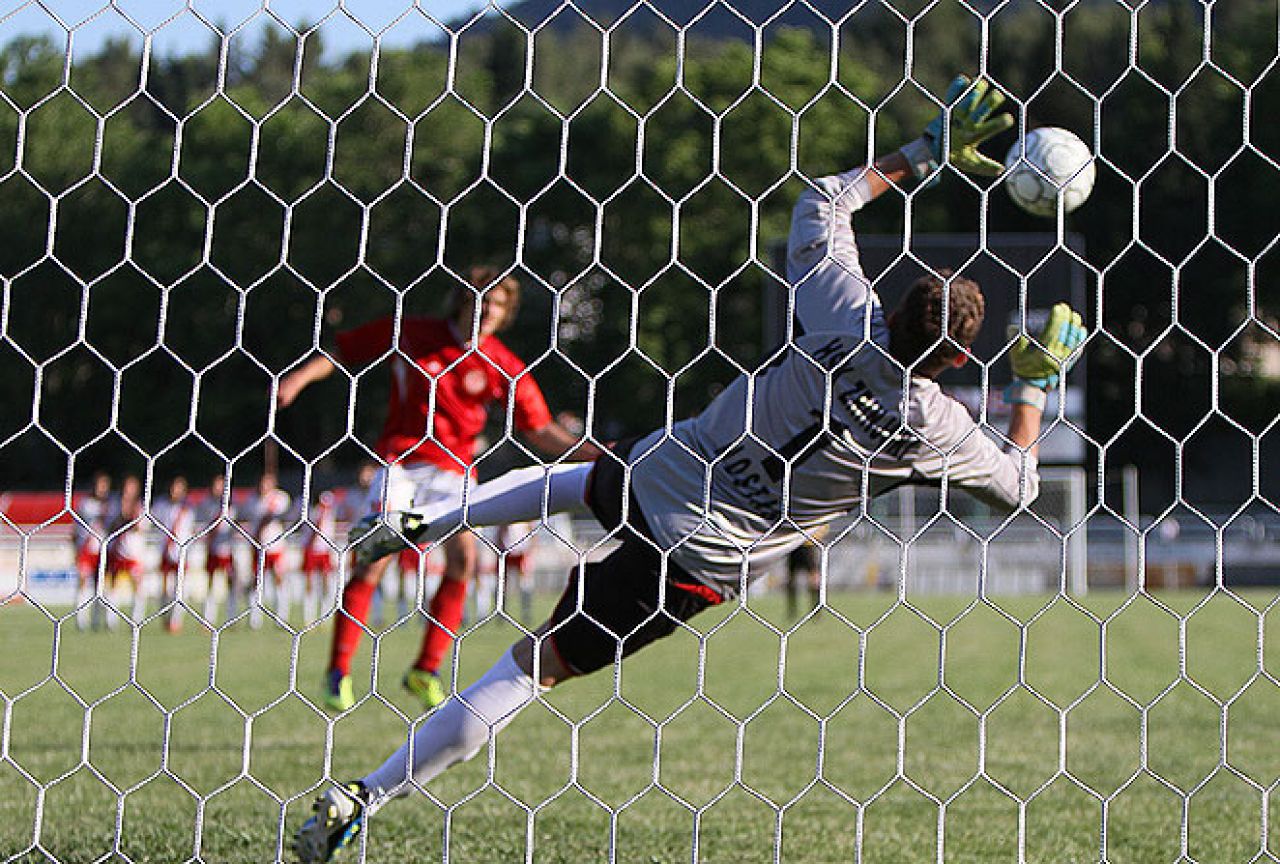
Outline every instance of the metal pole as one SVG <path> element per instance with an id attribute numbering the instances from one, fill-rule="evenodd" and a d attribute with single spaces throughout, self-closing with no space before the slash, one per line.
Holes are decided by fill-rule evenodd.
<path id="1" fill-rule="evenodd" d="M 1066 505 L 1068 528 L 1073 532 L 1068 540 L 1067 556 L 1068 578 L 1071 593 L 1076 596 L 1085 596 L 1088 592 L 1088 577 L 1086 509 L 1087 483 L 1085 469 L 1077 466 L 1070 469 L 1067 478 L 1067 500 Z"/>
<path id="2" fill-rule="evenodd" d="M 1125 524 L 1125 582 L 1126 592 L 1132 594 L 1138 591 L 1140 583 L 1140 557 L 1141 527 L 1139 507 L 1139 474 L 1136 466 L 1131 464 L 1122 467 L 1122 495 L 1123 517 Z"/>

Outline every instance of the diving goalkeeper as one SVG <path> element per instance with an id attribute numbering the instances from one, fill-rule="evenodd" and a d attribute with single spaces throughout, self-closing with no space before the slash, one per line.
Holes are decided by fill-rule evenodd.
<path id="1" fill-rule="evenodd" d="M 359 549 L 364 556 L 387 554 L 408 540 L 438 540 L 466 525 L 539 518 L 558 510 L 588 510 L 622 542 L 604 560 L 576 569 L 549 620 L 509 650 L 476 682 L 439 707 L 383 765 L 356 782 L 330 788 L 316 801 L 315 814 L 297 833 L 295 848 L 302 862 L 322 862 L 363 830 L 368 814 L 478 752 L 545 688 L 607 667 L 671 632 L 698 612 L 743 592 L 750 581 L 832 521 L 856 509 L 868 498 L 907 483 L 949 483 L 1008 511 L 1028 504 L 1038 493 L 1036 448 L 1047 391 L 1055 387 L 1086 336 L 1078 315 L 1059 304 L 1039 340 L 1021 340 L 1011 353 L 1014 381 L 1005 393 L 1013 408 L 1004 450 L 934 380 L 943 370 L 964 364 L 983 320 L 984 302 L 977 283 L 945 272 L 920 278 L 888 316 L 861 268 L 851 221 L 854 213 L 894 185 L 931 177 L 945 161 L 964 171 L 993 176 L 1001 169 L 976 146 L 1013 122 L 995 112 L 1002 98 L 984 83 L 957 79 L 948 95 L 948 105 L 921 138 L 865 167 L 817 180 L 794 207 L 786 261 L 800 333 L 762 368 L 733 381 L 700 415 L 617 445 L 590 465 L 522 469 L 482 485 L 458 505 L 389 515 Z"/>

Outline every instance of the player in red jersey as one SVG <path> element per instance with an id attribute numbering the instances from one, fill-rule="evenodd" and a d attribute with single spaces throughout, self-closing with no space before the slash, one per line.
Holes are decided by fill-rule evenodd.
<path id="1" fill-rule="evenodd" d="M 110 535 L 106 545 L 107 564 L 106 569 L 110 582 L 113 601 L 118 604 L 119 582 L 123 576 L 131 583 L 133 594 L 133 619 L 135 624 L 140 624 L 145 616 L 147 599 L 143 577 L 142 558 L 144 553 L 143 520 L 145 516 L 142 485 L 138 477 L 130 475 L 123 479 L 119 500 L 109 522 Z M 115 615 L 108 613 L 108 628 L 114 628 Z"/>
<path id="2" fill-rule="evenodd" d="M 234 554 L 235 539 L 239 532 L 236 526 L 237 510 L 227 494 L 227 477 L 222 474 L 215 474 L 211 479 L 199 516 L 206 547 L 205 568 L 207 579 L 207 588 L 203 614 L 207 623 L 212 627 L 217 624 L 216 593 L 217 576 L 221 573 L 226 583 L 226 617 L 228 621 L 234 620 L 238 613 L 238 596 L 242 590 L 239 583 Z"/>
<path id="3" fill-rule="evenodd" d="M 166 628 L 169 633 L 180 631 L 185 612 L 179 586 L 179 572 L 186 553 L 187 543 L 194 535 L 194 511 L 188 499 L 188 485 L 185 477 L 177 476 L 171 480 L 168 498 L 156 507 L 155 516 L 161 529 L 162 547 L 160 563 L 162 605 L 167 606 Z"/>
<path id="4" fill-rule="evenodd" d="M 78 498 L 74 506 L 73 537 L 78 583 L 76 599 L 76 620 L 78 629 L 99 628 L 103 622 L 102 614 L 106 609 L 97 597 L 97 578 L 104 541 L 108 532 L 108 523 L 111 507 L 111 479 L 105 471 L 96 471 L 93 476 L 91 492 Z"/>
<path id="5" fill-rule="evenodd" d="M 274 593 L 274 607 L 281 622 L 288 621 L 290 603 L 289 586 L 285 580 L 285 572 L 283 563 L 285 526 L 282 520 L 292 503 L 288 493 L 278 488 L 276 474 L 266 471 L 260 478 L 256 495 L 247 506 L 248 516 L 247 522 L 253 551 L 253 571 L 256 584 L 250 595 L 250 627 L 255 629 L 261 626 L 263 604 L 267 602 L 270 591 Z"/>
<path id="6" fill-rule="evenodd" d="M 574 458 L 593 460 L 601 451 L 554 423 L 541 391 L 521 360 L 495 336 L 514 319 L 519 299 L 519 282 L 484 266 L 471 268 L 466 283 L 456 286 L 448 318 L 410 317 L 380 319 L 337 335 L 337 356 L 344 365 L 358 369 L 390 354 L 392 383 L 386 420 L 375 450 L 385 464 L 371 488 L 368 511 L 392 510 L 433 501 L 459 500 L 490 405 L 513 403 L 515 427 L 539 450 L 554 457 L 574 449 Z M 468 581 L 475 568 L 476 549 L 473 536 L 463 530 L 445 540 L 446 573 L 429 605 L 430 620 L 419 657 L 402 682 L 430 709 L 447 696 L 437 673 L 461 623 Z M 389 562 L 385 559 L 355 570 L 343 593 L 342 614 L 336 616 L 332 651 L 326 680 L 325 705 L 339 711 L 355 704 L 349 672 L 374 592 Z M 290 405 L 307 385 L 331 375 L 337 367 L 327 356 L 317 356 L 279 381 L 278 405 Z"/>
<path id="7" fill-rule="evenodd" d="M 76 626 L 82 631 L 91 626 L 97 630 L 101 625 L 103 608 L 101 600 L 97 599 L 97 570 L 102 557 L 102 542 L 106 537 L 106 525 L 111 509 L 111 477 L 104 471 L 94 471 L 93 476 L 93 487 L 87 495 L 79 495 L 73 508 L 72 535 L 72 546 L 76 551 L 76 574 L 79 578 L 76 593 Z"/>
<path id="8" fill-rule="evenodd" d="M 337 499 L 333 492 L 326 490 L 320 494 L 307 516 L 302 528 L 303 544 L 302 554 L 303 592 L 303 622 L 309 625 L 317 619 L 320 611 L 323 597 L 327 606 L 331 594 L 330 582 L 336 565 L 334 544 L 338 542 L 338 512 Z"/>

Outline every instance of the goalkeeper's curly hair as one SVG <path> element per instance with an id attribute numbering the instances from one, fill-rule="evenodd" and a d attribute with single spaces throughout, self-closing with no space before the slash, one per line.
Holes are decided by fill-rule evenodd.
<path id="1" fill-rule="evenodd" d="M 520 304 L 521 284 L 515 276 L 510 274 L 504 276 L 499 268 L 485 263 L 468 268 L 465 275 L 466 282 L 455 283 L 450 296 L 446 313 L 449 318 L 455 318 L 466 303 L 474 298 L 479 298 L 489 291 L 499 290 L 506 292 L 508 301 L 505 317 L 498 327 L 499 332 L 508 328 L 515 320 Z"/>
<path id="2" fill-rule="evenodd" d="M 890 353 L 894 359 L 917 375 L 933 378 L 949 367 L 957 365 L 957 359 L 966 357 L 982 325 L 985 313 L 985 301 L 979 285 L 973 280 L 955 275 L 948 268 L 922 277 L 912 284 L 887 321 L 890 332 Z M 944 290 L 948 298 L 945 330 L 943 318 Z"/>

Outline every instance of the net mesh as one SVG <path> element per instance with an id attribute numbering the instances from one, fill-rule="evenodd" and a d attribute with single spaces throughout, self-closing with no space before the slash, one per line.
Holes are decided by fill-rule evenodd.
<path id="1" fill-rule="evenodd" d="M 343 497 L 322 509 L 319 492 L 349 485 L 372 449 L 397 354 L 339 373 L 285 412 L 273 406 L 282 377 L 316 354 L 335 357 L 331 332 L 376 317 L 439 311 L 470 265 L 486 260 L 525 283 L 520 325 L 508 337 L 554 405 L 582 418 L 584 438 L 601 442 L 684 418 L 788 336 L 786 282 L 774 253 L 796 195 L 810 179 L 854 166 L 919 134 L 955 71 L 984 74 L 1008 95 L 1019 133 L 1044 124 L 1075 129 L 1090 147 L 1099 175 L 1092 199 L 1076 213 L 1042 221 L 1017 211 L 1000 186 L 945 168 L 937 188 L 895 190 L 859 217 L 867 268 L 888 304 L 921 267 L 949 266 L 981 280 L 996 308 L 969 372 L 952 389 L 994 431 L 1004 427 L 997 394 L 1014 337 L 1054 300 L 1072 300 L 1094 331 L 1065 403 L 1049 407 L 1045 488 L 1034 506 L 1006 520 L 954 492 L 902 491 L 875 501 L 821 543 L 814 610 L 781 608 L 775 577 L 628 666 L 546 697 L 481 757 L 376 818 L 360 854 L 451 860 L 1280 860 L 1274 830 L 1275 611 L 1277 303 L 1266 279 L 1275 257 L 1277 9 L 1274 4 L 1071 2 L 523 2 L 450 19 L 419 3 L 38 2 L 0 7 L 0 288 L 0 502 L 0 851 L 6 861 L 282 860 L 316 790 L 373 767 L 418 721 L 397 680 L 440 574 L 427 555 L 375 606 L 357 673 L 358 707 L 330 715 L 316 691 L 347 560 Z M 531 623 L 531 598 L 554 598 L 568 568 L 609 547 L 592 524 L 552 520 L 536 529 L 538 565 L 517 588 L 506 540 L 481 541 L 482 571 L 500 574 L 458 637 L 450 672 L 460 689 Z M 140 477 L 138 506 L 97 522 L 83 504 L 92 471 Z M 476 464 L 485 477 L 537 457 L 517 433 L 509 403 Z M 131 583 L 99 555 L 84 593 L 72 555 L 94 536 L 140 565 Z M 314 577 L 303 613 L 289 607 L 306 542 L 337 574 Z M 172 475 L 230 482 L 196 494 L 184 522 L 163 494 Z M 218 536 L 240 580 L 206 579 Z M 263 472 L 277 472 L 291 495 L 249 492 Z M 287 555 L 279 584 L 263 569 L 270 549 Z"/>

